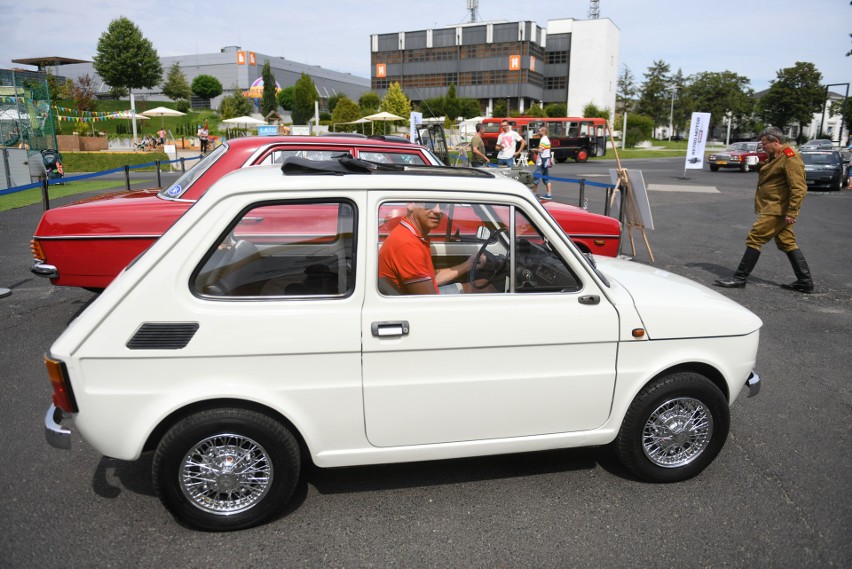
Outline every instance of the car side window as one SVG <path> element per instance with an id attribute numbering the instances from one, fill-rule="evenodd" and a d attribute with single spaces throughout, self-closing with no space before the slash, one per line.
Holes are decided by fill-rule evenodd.
<path id="1" fill-rule="evenodd" d="M 345 155 L 352 155 L 350 151 L 344 148 L 331 150 L 313 149 L 293 149 L 273 150 L 255 165 L 262 165 L 281 164 L 287 157 L 294 156 L 309 160 L 324 161 L 333 159 Z"/>
<path id="2" fill-rule="evenodd" d="M 546 239 L 523 212 L 510 205 L 442 202 L 389 202 L 381 205 L 379 215 L 378 290 L 386 296 L 421 294 L 496 293 L 536 293 L 577 291 L 581 288 L 579 280 Z"/>
<path id="3" fill-rule="evenodd" d="M 298 202 L 262 204 L 247 209 L 232 223 L 226 234 L 219 238 L 194 273 L 191 285 L 194 292 L 202 296 L 235 298 L 318 297 L 342 297 L 351 293 L 354 286 L 354 249 L 355 210 L 352 202 L 338 201 Z"/>

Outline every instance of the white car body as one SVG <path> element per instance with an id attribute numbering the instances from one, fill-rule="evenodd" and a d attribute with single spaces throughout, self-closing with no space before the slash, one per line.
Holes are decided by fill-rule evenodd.
<path id="1" fill-rule="evenodd" d="M 694 370 L 712 379 L 730 406 L 737 398 L 755 364 L 761 320 L 753 313 L 706 287 L 659 269 L 619 259 L 599 259 L 598 270 L 609 278 L 608 285 L 526 188 L 514 181 L 483 176 L 460 179 L 434 175 L 284 176 L 279 167 L 256 167 L 226 175 L 90 305 L 50 347 L 50 357 L 64 363 L 78 411 L 70 415 L 83 438 L 104 456 L 135 461 L 177 418 L 200 408 L 246 404 L 281 421 L 301 439 L 315 465 L 329 467 L 440 459 L 605 444 L 615 441 L 632 401 L 652 380 L 673 370 Z M 524 212 L 582 284 L 579 290 L 568 292 L 385 296 L 377 290 L 379 207 L 386 202 L 441 202 L 502 204 Z M 193 292 L 190 283 L 208 253 L 238 213 L 267 200 L 309 200 L 345 198 L 356 210 L 354 280 L 350 294 L 328 298 L 210 298 Z M 197 323 L 192 339 L 180 349 L 130 349 L 128 343 L 145 323 Z M 376 336 L 374 323 L 405 322 L 405 334 Z M 54 438 L 62 429 L 50 419 L 62 417 L 52 409 L 46 420 Z"/>

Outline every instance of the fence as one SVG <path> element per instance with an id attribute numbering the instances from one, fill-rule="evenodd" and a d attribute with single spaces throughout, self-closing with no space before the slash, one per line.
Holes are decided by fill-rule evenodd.
<path id="1" fill-rule="evenodd" d="M 19 72 L 8 70 L 0 70 L 0 146 L 26 148 L 33 150 L 57 149 L 55 121 L 51 106 L 48 83 L 42 74 L 31 72 Z"/>

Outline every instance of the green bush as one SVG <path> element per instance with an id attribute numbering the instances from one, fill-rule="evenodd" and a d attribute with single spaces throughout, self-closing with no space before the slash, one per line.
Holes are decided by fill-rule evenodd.
<path id="1" fill-rule="evenodd" d="M 175 106 L 176 110 L 185 113 L 189 113 L 191 106 L 190 101 L 183 99 L 176 101 Z"/>
<path id="2" fill-rule="evenodd" d="M 122 167 L 126 165 L 144 164 L 158 160 L 165 162 L 169 160 L 169 156 L 162 152 L 130 153 L 86 152 L 62 152 L 62 162 L 64 170 L 67 174 L 86 172 L 99 172 Z M 154 169 L 153 165 L 150 169 Z"/>

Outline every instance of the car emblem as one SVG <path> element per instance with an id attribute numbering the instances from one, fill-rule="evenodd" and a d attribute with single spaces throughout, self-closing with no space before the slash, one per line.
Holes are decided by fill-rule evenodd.
<path id="1" fill-rule="evenodd" d="M 182 189 L 180 185 L 174 185 L 167 190 L 166 194 L 170 196 L 176 196 L 180 194 L 181 190 Z"/>

